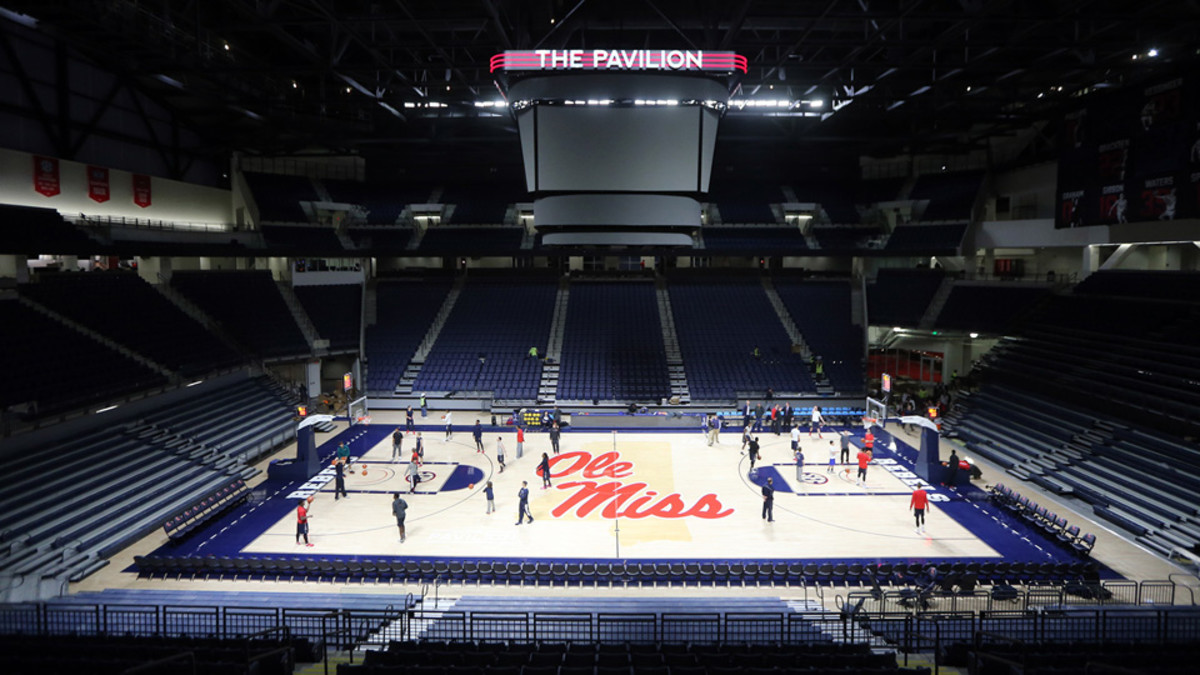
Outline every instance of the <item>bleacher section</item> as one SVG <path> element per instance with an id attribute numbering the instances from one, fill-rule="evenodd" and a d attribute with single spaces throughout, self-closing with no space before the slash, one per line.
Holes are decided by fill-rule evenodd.
<path id="1" fill-rule="evenodd" d="M 1100 419 L 1090 410 L 1065 404 L 1029 390 L 993 382 L 978 393 L 961 400 L 956 411 L 946 419 L 943 427 L 965 442 L 967 449 L 998 463 L 1018 477 L 1027 478 L 1052 491 L 1077 496 L 1091 505 L 1096 514 L 1131 531 L 1149 546 L 1167 555 L 1173 546 L 1192 551 L 1200 544 L 1200 531 L 1195 522 L 1200 512 L 1193 497 L 1200 492 L 1200 447 L 1156 431 L 1106 418 Z M 1003 356 L 990 371 L 990 379 L 1002 375 L 998 368 L 1013 369 Z M 1025 508 L 1033 514 L 1037 508 Z"/>
<path id="2" fill-rule="evenodd" d="M 866 249 L 879 248 L 884 236 L 883 230 L 876 226 L 864 225 L 862 226 L 815 226 L 810 230 L 819 243 L 821 250 L 826 250 L 834 252 L 848 252 Z"/>
<path id="3" fill-rule="evenodd" d="M 1112 270 L 1093 273 L 1077 285 L 1074 290 L 1075 294 L 1122 297 L 1137 297 L 1158 300 L 1167 300 L 1187 302 L 1196 302 L 1200 297 L 1200 272 Z"/>
<path id="4" fill-rule="evenodd" d="M 427 204 L 434 189 L 431 184 L 408 181 L 399 181 L 385 184 L 333 179 L 322 179 L 322 182 L 334 203 L 348 203 L 363 207 L 366 211 L 366 223 L 372 225 L 391 225 L 395 224 L 409 204 Z"/>
<path id="5" fill-rule="evenodd" d="M 166 522 L 169 517 L 228 486 L 232 479 L 250 477 L 257 472 L 246 465 L 295 435 L 291 409 L 264 379 L 246 379 L 202 392 L 183 402 L 178 401 L 129 423 L 100 429 L 65 440 L 50 442 L 32 451 L 5 458 L 0 465 L 9 474 L 37 475 L 39 479 L 14 481 L 0 500 L 6 518 L 0 536 L 0 574 L 26 579 L 36 589 L 36 578 L 84 574 L 104 564 L 100 560 Z"/>
<path id="6" fill-rule="evenodd" d="M 923 225 L 910 224 L 898 226 L 890 235 L 884 248 L 885 252 L 902 254 L 957 255 L 967 228 L 966 222 L 955 224 Z"/>
<path id="7" fill-rule="evenodd" d="M 266 244 L 275 255 L 339 255 L 344 253 L 344 249 L 334 229 L 329 226 L 290 226 L 265 224 L 260 227 Z"/>
<path id="8" fill-rule="evenodd" d="M 899 194 L 907 179 L 900 177 L 896 178 L 873 179 L 860 181 L 856 186 L 855 203 L 868 206 L 899 199 Z"/>
<path id="9" fill-rule="evenodd" d="M 824 372 L 832 387 L 840 394 L 855 394 L 863 392 L 865 384 L 863 368 L 865 331 L 851 322 L 851 288 L 847 281 L 805 281 L 777 277 L 774 281 L 775 288 L 797 327 L 814 354 L 821 356 L 824 363 Z"/>
<path id="10" fill-rule="evenodd" d="M 366 352 L 368 360 L 367 389 L 372 395 L 392 396 L 400 379 L 450 291 L 452 284 L 449 279 L 428 279 L 408 281 L 380 281 L 376 287 L 377 323 L 366 328 Z"/>
<path id="11" fill-rule="evenodd" d="M 139 363 L 15 300 L 0 300 L 0 372 L 4 372 L 6 385 L 0 389 L 0 408 L 12 408 L 28 419 L 61 413 L 93 403 L 118 397 L 164 384 L 166 379 Z"/>
<path id="12" fill-rule="evenodd" d="M 34 283 L 21 285 L 21 294 L 184 376 L 191 376 L 235 365 L 240 361 L 240 357 L 136 274 L 125 272 L 95 272 L 70 274 L 40 274 Z"/>
<path id="13" fill-rule="evenodd" d="M 293 290 L 322 338 L 330 340 L 330 349 L 336 350 L 357 349 L 359 345 L 360 329 L 362 318 L 362 286 L 358 284 L 345 284 L 341 285 L 312 285 L 294 286 Z"/>
<path id="14" fill-rule="evenodd" d="M 871 325 L 916 328 L 945 277 L 941 269 L 928 270 L 885 268 L 879 271 L 875 282 L 868 285 L 867 290 L 868 319 Z"/>
<path id="15" fill-rule="evenodd" d="M 522 183 L 485 182 L 483 183 L 455 183 L 447 185 L 442 195 L 443 202 L 454 207 L 450 210 L 447 222 L 453 224 L 484 225 L 503 223 L 509 206 L 525 198 L 527 194 Z"/>
<path id="16" fill-rule="evenodd" d="M 305 223 L 310 221 L 300 204 L 301 201 L 317 201 L 319 198 L 310 179 L 302 176 L 244 172 L 244 176 L 259 211 L 259 222 Z"/>
<path id="17" fill-rule="evenodd" d="M 807 367 L 800 355 L 791 353 L 791 343 L 757 276 L 745 278 L 730 277 L 715 279 L 703 269 L 696 273 L 676 272 L 669 280 L 669 291 L 682 355 L 687 371 L 690 393 L 693 401 L 731 401 L 749 396 L 760 397 L 770 388 L 781 394 L 802 393 L 813 394 L 816 390 Z M 752 353 L 756 347 L 762 356 L 756 359 Z"/>
<path id="18" fill-rule="evenodd" d="M 849 189 L 856 181 L 850 179 L 843 181 L 807 181 L 792 185 L 797 201 L 804 203 L 818 203 L 831 223 L 845 225 L 858 224 L 862 219 L 856 208 L 853 192 Z"/>
<path id="19" fill-rule="evenodd" d="M 414 230 L 410 227 L 391 226 L 387 227 L 351 227 L 347 229 L 347 234 L 359 249 L 368 250 L 378 254 L 396 254 L 405 251 L 414 234 Z"/>
<path id="20" fill-rule="evenodd" d="M 563 343 L 557 400 L 606 400 L 610 401 L 655 400 L 670 396 L 670 385 L 654 284 L 645 282 L 606 283 L 590 282 L 575 282 L 571 286 Z"/>
<path id="21" fill-rule="evenodd" d="M 99 244 L 83 232 L 64 220 L 56 210 L 3 204 L 0 208 L 0 253 L 24 255 L 49 254 L 75 255 L 91 253 L 99 249 Z"/>
<path id="22" fill-rule="evenodd" d="M 980 285 L 961 282 L 955 284 L 935 323 L 935 328 L 995 334 L 1004 334 L 1012 330 L 1019 321 L 1052 295 L 1048 288 L 1036 286 L 1022 286 L 1014 284 L 1000 285 Z"/>
<path id="23" fill-rule="evenodd" d="M 99 636 L 46 636 L 14 635 L 0 638 L 0 647 L 7 652 L 6 670 L 14 675 L 37 673 L 41 675 L 121 675 L 125 673 L 149 672 L 203 673 L 207 675 L 243 675 L 251 672 L 263 675 L 292 675 L 298 653 L 313 655 L 312 649 L 304 645 L 298 648 L 286 634 L 226 640 L 209 637 L 136 637 L 115 634 Z"/>
<path id="24" fill-rule="evenodd" d="M 266 358 L 307 355 L 311 350 L 295 321 L 269 271 L 221 271 L 213 272 L 181 271 L 173 273 L 171 285 L 218 322 L 242 344 Z"/>
<path id="25" fill-rule="evenodd" d="M 785 197 L 778 186 L 760 182 L 732 183 L 714 180 L 711 187 L 710 200 L 715 203 L 720 214 L 720 223 L 776 223 L 777 219 L 770 205 L 781 203 Z"/>
<path id="26" fill-rule="evenodd" d="M 731 227 L 709 226 L 703 228 L 702 233 L 706 250 L 717 251 L 740 252 L 752 254 L 770 254 L 775 255 L 789 251 L 797 252 L 809 249 L 805 239 L 797 227 Z"/>
<path id="27" fill-rule="evenodd" d="M 983 174 L 980 172 L 927 174 L 919 176 L 910 194 L 911 200 L 930 200 L 920 218 L 923 222 L 954 220 L 970 220 L 971 211 L 982 185 Z"/>
<path id="28" fill-rule="evenodd" d="M 489 255 L 508 255 L 518 252 L 525 232 L 522 227 L 502 226 L 493 227 L 433 227 L 426 231 L 418 249 L 421 254 L 430 255 L 458 255 L 462 254 Z"/>
<path id="29" fill-rule="evenodd" d="M 540 360 L 526 357 L 531 346 L 545 352 L 557 289 L 557 277 L 544 275 L 526 277 L 475 278 L 467 283 L 413 386 L 418 392 L 494 391 L 497 399 L 531 400 L 536 398 L 542 370 Z"/>

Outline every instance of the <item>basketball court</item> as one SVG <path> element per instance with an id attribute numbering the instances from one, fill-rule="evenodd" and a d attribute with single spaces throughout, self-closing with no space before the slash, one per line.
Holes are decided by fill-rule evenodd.
<path id="1" fill-rule="evenodd" d="M 247 503 L 184 543 L 160 548 L 163 554 L 347 557 L 426 559 L 680 560 L 785 559 L 812 562 L 1065 561 L 1069 553 L 989 504 L 981 488 L 927 486 L 931 501 L 924 534 L 917 534 L 908 501 L 918 478 L 910 472 L 917 453 L 904 439 L 876 429 L 876 452 L 864 487 L 855 484 L 856 464 L 828 467 L 830 440 L 838 441 L 837 429 L 827 428 L 821 439 L 800 434 L 807 462 L 799 482 L 787 435 L 760 434 L 761 459 L 752 470 L 736 433 L 724 433 L 721 444 L 710 447 L 699 431 L 564 432 L 557 457 L 545 433 L 527 432 L 523 456 L 517 457 L 514 431 L 485 427 L 485 453 L 476 453 L 470 425 L 457 426 L 452 440 L 427 417 L 421 427 L 425 450 L 419 487 L 412 493 L 406 474 L 415 436 L 406 434 L 400 458 L 393 459 L 391 435 L 402 415 L 382 412 L 369 423 L 318 437 L 318 452 L 327 468 L 308 482 L 265 481 Z M 331 459 L 339 442 L 349 442 L 354 469 L 346 476 L 347 497 L 335 500 Z M 296 505 L 311 495 L 310 548 L 296 542 Z M 407 501 L 407 541 L 401 544 L 391 506 L 393 491 Z M 527 481 L 534 523 L 517 526 L 518 491 Z M 774 523 L 764 520 L 761 486 L 770 477 L 775 488 Z M 543 452 L 551 457 L 551 487 L 545 489 L 537 469 Z M 487 515 L 483 488 L 492 481 L 497 511 Z M 851 428 L 851 459 L 859 451 L 863 429 Z M 506 447 L 506 468 L 502 473 L 495 452 L 499 436 Z"/>

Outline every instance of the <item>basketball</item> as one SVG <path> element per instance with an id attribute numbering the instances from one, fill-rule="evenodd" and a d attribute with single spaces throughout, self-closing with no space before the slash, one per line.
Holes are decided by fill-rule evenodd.
<path id="1" fill-rule="evenodd" d="M 364 464 L 363 466 L 362 475 L 365 475 L 364 476 L 368 474 L 367 466 Z"/>
<path id="2" fill-rule="evenodd" d="M 474 489 L 475 485 L 474 483 L 470 483 L 468 486 L 468 488 L 469 490 Z"/>
<path id="3" fill-rule="evenodd" d="M 311 495 L 307 497 L 307 503 L 311 504 L 314 500 L 314 496 Z"/>

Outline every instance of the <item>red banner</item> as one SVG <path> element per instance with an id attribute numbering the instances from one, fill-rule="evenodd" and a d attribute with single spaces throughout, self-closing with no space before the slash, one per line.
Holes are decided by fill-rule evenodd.
<path id="1" fill-rule="evenodd" d="M 146 208 L 150 206 L 152 202 L 151 183 L 151 177 L 147 175 L 133 174 L 132 178 L 133 182 L 133 200 L 136 205 L 142 208 Z"/>
<path id="2" fill-rule="evenodd" d="M 60 193 L 60 187 L 59 164 L 57 159 L 39 156 L 33 156 L 33 177 L 35 190 L 46 197 L 52 197 Z"/>
<path id="3" fill-rule="evenodd" d="M 109 172 L 107 168 L 92 166 L 87 166 L 87 172 L 88 194 L 91 199 L 96 202 L 101 203 L 107 202 L 110 198 L 109 179 Z"/>

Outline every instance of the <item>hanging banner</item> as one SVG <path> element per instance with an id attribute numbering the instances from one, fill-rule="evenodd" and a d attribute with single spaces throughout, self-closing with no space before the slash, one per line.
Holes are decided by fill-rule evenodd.
<path id="1" fill-rule="evenodd" d="M 142 208 L 146 208 L 150 206 L 152 202 L 151 183 L 151 177 L 147 175 L 133 174 L 132 178 L 133 184 L 133 200 L 136 205 Z"/>
<path id="2" fill-rule="evenodd" d="M 88 194 L 93 201 L 99 203 L 107 202 L 110 198 L 109 181 L 109 172 L 107 168 L 92 166 L 87 166 Z"/>
<path id="3" fill-rule="evenodd" d="M 35 191 L 46 197 L 52 197 L 60 193 L 60 187 L 59 164 L 57 159 L 39 156 L 34 156 L 33 176 Z"/>

